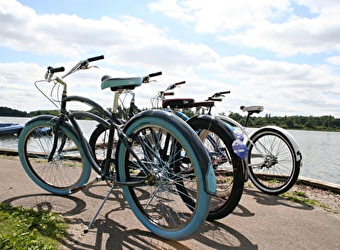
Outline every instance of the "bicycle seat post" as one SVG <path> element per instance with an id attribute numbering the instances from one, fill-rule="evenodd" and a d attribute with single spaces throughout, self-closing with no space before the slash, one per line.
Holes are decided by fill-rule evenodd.
<path id="1" fill-rule="evenodd" d="M 113 114 L 117 113 L 118 105 L 118 100 L 121 93 L 121 90 L 117 90 L 116 92 L 115 90 L 114 98 L 113 102 L 112 111 Z"/>
<path id="2" fill-rule="evenodd" d="M 246 120 L 244 124 L 244 127 L 247 127 L 250 117 L 252 114 L 253 113 L 249 112 L 247 114 Z"/>

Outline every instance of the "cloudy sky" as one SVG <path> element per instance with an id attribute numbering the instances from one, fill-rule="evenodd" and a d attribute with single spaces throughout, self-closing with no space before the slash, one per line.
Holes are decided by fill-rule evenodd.
<path id="1" fill-rule="evenodd" d="M 69 93 L 89 96 L 106 107 L 110 107 L 113 97 L 110 91 L 100 89 L 100 77 L 106 73 L 117 77 L 143 75 L 160 70 L 164 74 L 157 78 L 158 82 L 146 85 L 136 89 L 137 103 L 142 107 L 150 107 L 150 98 L 171 83 L 184 80 L 188 83 L 175 91 L 177 97 L 192 97 L 198 100 L 202 100 L 217 91 L 231 90 L 231 94 L 227 96 L 222 103 L 217 103 L 216 112 L 239 112 L 239 105 L 265 105 L 265 114 L 278 115 L 311 115 L 316 116 L 327 115 L 340 116 L 340 0 L 240 0 L 236 1 L 216 0 L 126 0 L 122 1 L 100 0 L 94 1 L 72 0 L 0 0 L 0 106 L 29 111 L 40 109 L 52 109 L 53 107 L 34 87 L 34 81 L 42 79 L 47 66 L 64 66 L 68 69 L 79 60 L 103 54 L 105 59 L 96 63 L 100 68 L 80 72 L 68 78 L 70 86 Z"/>

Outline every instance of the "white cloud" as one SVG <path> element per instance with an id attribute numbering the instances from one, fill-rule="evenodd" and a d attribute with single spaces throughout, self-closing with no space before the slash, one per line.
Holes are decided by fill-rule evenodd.
<path id="1" fill-rule="evenodd" d="M 336 65 L 340 65 L 340 56 L 333 56 L 328 58 L 327 57 L 327 61 L 332 64 Z"/>
<path id="2" fill-rule="evenodd" d="M 316 53 L 335 51 L 338 45 L 338 19 L 337 14 L 340 10 L 323 7 L 312 1 L 303 1 L 319 14 L 314 18 L 308 19 L 292 15 L 290 2 L 265 0 L 257 1 L 238 1 L 232 5 L 224 7 L 229 1 L 161 1 L 150 8 L 190 22 L 201 32 L 216 32 L 204 35 L 209 37 L 206 44 L 197 39 L 203 36 L 192 37 L 192 42 L 183 42 L 168 36 L 167 29 L 188 28 L 187 25 L 159 28 L 163 23 L 151 23 L 136 17 L 126 15 L 116 19 L 107 16 L 97 20 L 83 18 L 76 15 L 40 15 L 33 10 L 14 1 L 1 1 L 0 8 L 0 20 L 3 27 L 0 31 L 0 45 L 11 50 L 26 51 L 32 56 L 49 57 L 58 54 L 58 62 L 69 61 L 61 64 L 69 68 L 79 59 L 100 53 L 106 54 L 106 60 L 97 63 L 102 69 L 82 72 L 70 77 L 70 94 L 89 95 L 106 107 L 111 106 L 113 95 L 110 91 L 100 91 L 100 77 L 105 74 L 121 77 L 132 74 L 145 74 L 160 70 L 164 75 L 156 79 L 160 82 L 146 85 L 136 89 L 138 104 L 143 107 L 150 107 L 149 99 L 169 84 L 186 79 L 187 84 L 176 91 L 176 96 L 187 97 L 203 100 L 216 91 L 232 90 L 231 94 L 226 97 L 224 102 L 217 104 L 217 111 L 227 111 L 239 112 L 239 105 L 265 105 L 265 113 L 276 115 L 296 114 L 307 115 L 331 114 L 340 117 L 338 102 L 340 95 L 340 77 L 335 70 L 340 61 L 336 54 L 330 54 L 327 61 L 312 65 L 292 63 L 276 60 L 272 58 L 260 59 L 242 53 L 238 45 L 251 48 L 264 48 L 280 54 L 290 55 L 298 53 Z M 20 109 L 32 110 L 45 108 L 47 103 L 45 98 L 33 88 L 33 82 L 43 76 L 47 66 L 33 63 L 1 63 L 0 68 L 0 87 L 3 91 L 3 97 L 0 101 L 0 106 L 7 106 Z M 237 56 L 225 56 L 209 42 L 217 36 L 223 36 L 229 42 L 234 42 L 239 51 Z"/>
<path id="3" fill-rule="evenodd" d="M 319 12 L 323 9 L 333 8 L 335 6 L 339 5 L 339 1 L 337 0 L 322 0 L 324 1 L 316 0 L 295 0 L 298 4 L 302 5 L 307 6 L 309 7 L 311 11 L 315 12 Z"/>
<path id="4" fill-rule="evenodd" d="M 150 4 L 151 10 L 163 12 L 167 16 L 183 21 L 187 20 L 195 23 L 195 28 L 197 32 L 212 33 L 228 30 L 234 31 L 240 28 L 245 27 L 266 24 L 268 19 L 280 18 L 283 11 L 287 11 L 289 7 L 289 0 L 278 0 L 274 1 L 268 0 L 259 0 L 255 1 L 243 0 L 235 1 L 213 0 L 208 1 L 202 0 L 187 0 L 183 1 L 169 0 L 159 0 L 161 1 Z"/>
<path id="5" fill-rule="evenodd" d="M 193 21 L 195 20 L 194 16 L 190 15 L 191 9 L 185 6 L 185 3 L 182 5 L 175 0 L 161 0 L 158 2 L 154 2 L 150 4 L 149 5 L 150 10 L 155 11 L 161 12 L 170 17 L 176 19 L 180 21 Z"/>
<path id="6" fill-rule="evenodd" d="M 240 45 L 250 48 L 262 48 L 276 53 L 280 55 L 291 56 L 299 53 L 308 54 L 336 51 L 340 50 L 340 3 L 336 0 L 319 1 L 315 0 L 279 0 L 275 1 L 267 0 L 250 1 L 246 0 L 232 1 L 216 0 L 206 1 L 202 0 L 172 1 L 167 1 L 163 0 L 152 4 L 154 10 L 161 11 L 166 15 L 173 17 L 183 15 L 187 15 L 195 19 L 184 18 L 184 20 L 190 20 L 194 24 L 196 32 L 211 33 L 216 35 L 228 43 Z M 298 16 L 295 12 L 295 8 L 304 7 L 305 11 L 309 11 L 315 15 L 309 18 Z"/>
<path id="7" fill-rule="evenodd" d="M 189 65 L 198 64 L 202 62 L 208 62 L 218 57 L 217 53 L 207 46 L 203 44 L 195 44 L 193 43 L 185 44 L 173 39 L 168 39 L 163 31 L 153 25 L 135 17 L 128 16 L 124 16 L 117 20 L 107 17 L 103 17 L 99 20 L 84 19 L 75 15 L 39 15 L 31 9 L 17 3 L 13 1 L 13 5 L 7 4 L 5 10 L 0 10 L 0 17 L 4 22 L 6 28 L 0 30 L 0 44 L 15 50 L 22 51 L 28 51 L 32 53 L 44 55 L 60 55 L 71 58 L 79 58 L 91 51 L 105 51 L 107 56 L 113 65 L 125 65 L 143 67 L 151 67 L 155 65 L 159 65 L 159 61 L 163 61 L 163 66 L 172 65 Z"/>
<path id="8" fill-rule="evenodd" d="M 109 17 L 103 17 L 99 20 L 84 19 L 75 15 L 67 15 L 63 14 L 55 15 L 39 15 L 33 10 L 14 1 L 7 1 L 1 4 L 0 17 L 3 27 L 0 31 L 0 44 L 15 50 L 22 51 L 28 51 L 39 54 L 49 54 L 62 55 L 74 57 L 93 48 L 101 49 L 99 48 L 107 49 L 112 48 L 118 50 L 123 48 L 133 48 L 137 49 L 145 46 L 155 45 L 164 40 L 164 36 L 163 32 L 151 24 L 137 18 L 126 16 L 122 17 L 121 20 L 115 20 Z"/>
<path id="9" fill-rule="evenodd" d="M 273 23 L 253 28 L 240 33 L 228 35 L 221 39 L 234 44 L 241 44 L 244 46 L 252 48 L 262 48 L 273 51 L 280 55 L 290 56 L 299 53 L 309 54 L 326 52 L 330 52 L 340 49 L 340 6 L 334 9 L 325 11 L 317 17 L 312 19 L 301 18 L 279 24 Z"/>
<path id="10" fill-rule="evenodd" d="M 266 107 L 266 112 L 278 115 L 283 115 L 288 113 L 293 114 L 319 115 L 329 112 L 328 114 L 339 114 L 335 104 L 338 103 L 340 87 L 340 76 L 333 75 L 331 68 L 323 66 L 300 65 L 292 63 L 269 60 L 259 60 L 253 57 L 241 55 L 231 57 L 224 57 L 215 63 L 204 65 L 205 69 L 209 69 L 226 82 L 237 82 L 228 88 L 233 91 L 228 99 L 235 107 L 242 105 L 262 105 Z M 220 89 L 220 91 L 229 89 Z M 311 107 L 315 108 L 312 111 Z"/>

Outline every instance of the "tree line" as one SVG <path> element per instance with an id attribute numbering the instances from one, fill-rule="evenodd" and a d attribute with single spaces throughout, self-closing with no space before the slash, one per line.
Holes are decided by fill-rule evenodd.
<path id="1" fill-rule="evenodd" d="M 336 118 L 330 115 L 317 117 L 313 116 L 272 116 L 269 114 L 267 114 L 263 117 L 253 115 L 250 120 L 249 127 L 261 127 L 267 125 L 275 125 L 287 129 L 309 130 L 332 131 L 340 131 L 340 118 Z M 44 114 L 58 115 L 60 111 L 56 110 L 41 110 L 28 112 L 22 111 L 17 110 L 6 107 L 0 107 L 0 116 L 25 117 L 32 117 L 37 115 Z M 237 113 L 231 112 L 228 116 L 237 121 L 241 124 L 244 124 L 246 117 L 241 115 Z M 117 112 L 122 115 L 128 113 L 126 109 L 119 107 Z M 194 115 L 194 113 L 191 109 L 187 109 L 183 112 L 190 117 Z"/>
<path id="2" fill-rule="evenodd" d="M 272 116 L 269 114 L 267 114 L 263 117 L 258 117 L 255 115 L 251 116 L 250 120 L 250 124 L 247 126 L 254 127 L 259 127 L 267 125 L 274 125 L 279 126 L 286 129 L 313 130 L 328 131 L 340 131 L 340 118 L 336 118 L 330 115 L 326 116 L 321 116 L 317 117 L 313 116 Z M 246 121 L 246 116 L 241 116 L 240 114 L 231 112 L 229 116 L 230 117 L 235 120 L 242 124 Z"/>

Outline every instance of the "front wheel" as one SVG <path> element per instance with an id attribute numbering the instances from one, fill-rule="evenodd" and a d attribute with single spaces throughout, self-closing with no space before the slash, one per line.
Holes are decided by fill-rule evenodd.
<path id="1" fill-rule="evenodd" d="M 42 116 L 34 118 L 28 122 L 22 131 L 19 138 L 18 145 L 19 158 L 24 169 L 30 178 L 39 186 L 49 192 L 59 195 L 68 195 L 73 188 L 81 186 L 86 183 L 89 178 L 91 169 L 85 162 L 82 157 L 83 153 L 80 143 L 71 127 L 66 124 L 61 124 L 57 132 L 55 132 L 57 117 L 49 116 Z M 57 135 L 58 140 L 56 141 L 54 154 L 50 155 Z"/>
<path id="2" fill-rule="evenodd" d="M 170 113 L 157 110 L 150 110 L 141 113 L 131 119 L 125 127 L 123 132 L 130 138 L 129 147 L 120 141 L 117 147 L 117 166 L 119 181 L 132 183 L 129 185 L 122 185 L 124 195 L 134 213 L 141 223 L 151 231 L 161 237 L 174 240 L 181 240 L 190 236 L 198 230 L 206 219 L 209 209 L 211 197 L 206 190 L 215 192 L 216 186 L 211 165 L 207 154 L 196 134 L 186 123 Z M 181 190 L 188 191 L 187 204 L 183 201 Z"/>
<path id="3" fill-rule="evenodd" d="M 253 134 L 250 138 L 247 145 L 249 149 L 248 160 L 248 174 L 252 182 L 257 188 L 266 193 L 276 195 L 281 194 L 289 190 L 295 183 L 299 175 L 301 161 L 297 160 L 292 143 L 290 141 L 284 134 L 279 131 L 272 128 L 262 128 Z"/>

